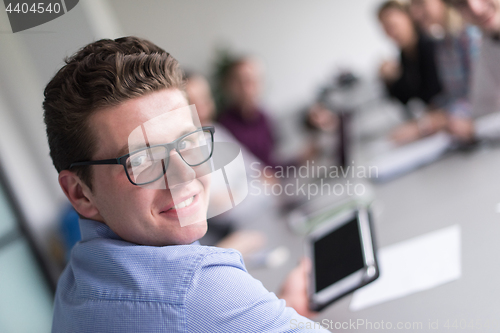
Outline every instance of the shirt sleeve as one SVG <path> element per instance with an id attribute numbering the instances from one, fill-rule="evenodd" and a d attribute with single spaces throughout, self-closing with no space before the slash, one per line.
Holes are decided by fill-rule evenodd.
<path id="1" fill-rule="evenodd" d="M 476 61 L 479 53 L 480 40 L 481 36 L 480 33 L 476 27 L 467 27 L 458 38 L 457 43 L 457 50 L 461 57 L 461 61 L 460 65 L 462 66 L 466 88 L 463 92 L 463 96 L 456 96 L 450 100 L 446 106 L 446 108 L 452 116 L 464 118 L 470 118 L 472 115 L 472 104 L 470 101 L 470 89 L 472 79 L 471 79 L 473 71 L 473 65 Z"/>
<path id="2" fill-rule="evenodd" d="M 500 53 L 500 48 L 494 46 L 486 36 L 482 42 L 479 58 L 474 68 L 472 87 L 472 93 L 473 117 L 479 117 L 487 115 L 491 113 L 500 111 L 500 98 L 498 94 L 500 86 L 500 81 L 498 78 L 499 69 L 497 60 Z"/>
<path id="3" fill-rule="evenodd" d="M 414 81 L 408 79 L 408 73 L 407 75 L 409 65 L 402 53 L 400 55 L 401 76 L 396 80 L 392 82 L 384 82 L 388 95 L 400 101 L 401 103 L 406 105 L 414 93 L 415 88 L 410 84 Z"/>
<path id="4" fill-rule="evenodd" d="M 261 283 L 246 272 L 240 254 L 233 251 L 228 251 L 207 255 L 195 271 L 187 294 L 186 304 L 187 332 L 318 332 L 327 332 L 321 325 L 297 314 L 295 310 L 286 306 L 284 300 L 279 300 L 274 293 L 267 291 Z"/>
<path id="5" fill-rule="evenodd" d="M 436 53 L 435 44 L 432 40 L 424 39 L 419 45 L 419 52 L 421 76 L 420 97 L 425 103 L 432 106 L 436 103 L 434 100 L 442 91 L 442 85 L 438 75 L 438 71 L 436 61 Z"/>

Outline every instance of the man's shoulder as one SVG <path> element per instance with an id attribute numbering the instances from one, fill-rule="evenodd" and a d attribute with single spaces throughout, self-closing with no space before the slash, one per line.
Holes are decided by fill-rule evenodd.
<path id="1" fill-rule="evenodd" d="M 74 248 L 68 267 L 60 281 L 60 285 L 72 285 L 79 298 L 92 298 L 139 301 L 155 301 L 179 304 L 183 303 L 192 277 L 204 264 L 225 264 L 243 267 L 241 256 L 237 251 L 197 245 L 182 245 L 158 247 L 137 245 L 119 240 L 101 239 L 95 239 L 90 241 L 80 243 Z"/>
<path id="2" fill-rule="evenodd" d="M 184 333 L 186 300 L 194 275 L 208 265 L 236 265 L 243 269 L 241 256 L 237 251 L 197 245 L 188 245 L 156 247 L 134 245 L 120 240 L 99 238 L 77 244 L 72 252 L 71 258 L 59 281 L 55 299 L 54 326 L 58 332 L 80 331 L 91 332 L 94 327 L 119 329 L 124 332 L 151 331 L 165 326 L 167 318 L 172 332 L 176 328 Z"/>
<path id="3" fill-rule="evenodd" d="M 481 52 L 484 56 L 488 57 L 492 60 L 495 60 L 495 63 L 496 67 L 499 67 L 497 59 L 500 54 L 500 41 L 494 40 L 494 39 L 487 36 L 483 36 L 481 44 Z"/>

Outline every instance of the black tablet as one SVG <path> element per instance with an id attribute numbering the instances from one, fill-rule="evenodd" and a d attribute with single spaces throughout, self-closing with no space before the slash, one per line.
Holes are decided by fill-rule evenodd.
<path id="1" fill-rule="evenodd" d="M 319 227 L 308 235 L 306 250 L 312 262 L 309 291 L 310 309 L 314 311 L 319 311 L 336 300 L 353 291 L 377 279 L 379 275 L 370 215 L 366 208 L 354 208 L 328 217 Z"/>

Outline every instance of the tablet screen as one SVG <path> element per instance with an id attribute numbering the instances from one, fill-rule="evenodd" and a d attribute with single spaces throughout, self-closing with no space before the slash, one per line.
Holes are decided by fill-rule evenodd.
<path id="1" fill-rule="evenodd" d="M 314 244 L 315 276 L 316 293 L 320 291 L 364 267 L 364 261 L 360 236 L 359 226 L 356 218 L 353 219 L 319 239 Z"/>

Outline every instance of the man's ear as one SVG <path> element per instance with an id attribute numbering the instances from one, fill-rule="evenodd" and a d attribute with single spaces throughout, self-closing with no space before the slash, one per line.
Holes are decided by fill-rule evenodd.
<path id="1" fill-rule="evenodd" d="M 58 179 L 60 186 L 72 205 L 79 214 L 90 219 L 100 220 L 100 215 L 98 210 L 94 203 L 94 198 L 90 189 L 75 173 L 68 170 L 64 170 L 59 173 Z"/>

